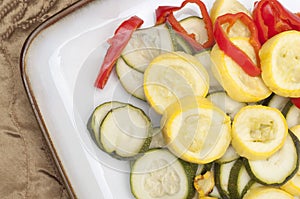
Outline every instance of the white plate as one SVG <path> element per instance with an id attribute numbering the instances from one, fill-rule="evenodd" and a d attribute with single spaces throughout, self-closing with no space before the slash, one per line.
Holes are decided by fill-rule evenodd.
<path id="1" fill-rule="evenodd" d="M 56 15 L 37 28 L 29 37 L 25 43 L 21 61 L 23 80 L 38 120 L 72 196 L 74 197 L 91 199 L 92 198 L 118 199 L 133 198 L 130 191 L 129 178 L 129 163 L 125 161 L 120 161 L 112 158 L 98 149 L 87 131 L 86 124 L 93 109 L 102 102 L 113 100 L 129 102 L 141 107 L 149 114 L 156 126 L 160 118 L 142 101 L 134 99 L 127 94 L 118 82 L 114 72 L 104 90 L 97 89 L 93 86 L 108 45 L 105 41 L 111 36 L 118 25 L 124 20 L 135 14 L 144 20 L 143 27 L 152 26 L 154 22 L 154 10 L 160 5 L 180 5 L 182 0 L 154 0 L 150 1 L 130 0 L 115 1 L 111 0 L 101 0 L 97 1 L 85 0 L 77 3 Z M 300 11 L 300 5 L 294 5 L 292 0 L 281 1 L 285 6 L 293 11 Z M 252 8 L 253 0 L 243 0 L 242 2 L 247 8 Z M 204 2 L 209 9 L 212 5 L 213 1 L 205 0 Z"/>

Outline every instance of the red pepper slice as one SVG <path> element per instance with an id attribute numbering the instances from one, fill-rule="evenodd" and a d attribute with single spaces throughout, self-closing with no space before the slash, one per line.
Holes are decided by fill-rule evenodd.
<path id="1" fill-rule="evenodd" d="M 174 30 L 176 31 L 188 41 L 195 49 L 196 50 L 200 50 L 204 48 L 208 48 L 212 47 L 214 43 L 213 30 L 213 26 L 209 14 L 205 5 L 202 1 L 198 0 L 186 0 L 182 2 L 181 6 L 177 7 L 169 6 L 159 6 L 156 10 L 156 23 L 157 25 L 162 23 L 167 22 L 171 25 Z M 195 35 L 193 34 L 188 34 L 186 30 L 182 27 L 175 17 L 173 13 L 183 8 L 187 3 L 193 3 L 197 4 L 201 12 L 204 21 L 208 36 L 208 40 L 204 43 L 202 44 L 198 43 L 195 39 Z"/>
<path id="2" fill-rule="evenodd" d="M 292 98 L 290 99 L 293 104 L 298 108 L 300 109 L 300 98 Z"/>
<path id="3" fill-rule="evenodd" d="M 248 28 L 251 33 L 251 36 L 249 40 L 250 44 L 252 45 L 254 49 L 256 54 L 257 60 L 259 60 L 258 56 L 258 52 L 261 47 L 258 37 L 258 33 L 255 25 L 252 19 L 245 13 L 240 12 L 233 14 L 229 13 L 218 17 L 215 22 L 214 30 L 214 34 L 216 42 L 221 50 L 223 50 L 225 54 L 232 58 L 248 75 L 253 76 L 260 76 L 261 72 L 260 68 L 254 64 L 247 54 L 231 42 L 227 34 L 234 23 L 239 20 L 245 24 Z M 228 23 L 229 25 L 226 31 L 223 29 L 222 25 Z"/>
<path id="4" fill-rule="evenodd" d="M 258 2 L 257 2 L 253 11 L 253 19 L 258 29 L 260 42 L 263 43 L 273 36 L 281 32 L 288 30 L 300 30 L 300 18 L 299 14 L 295 14 L 286 9 L 286 8 L 276 0 L 262 0 Z"/>
<path id="5" fill-rule="evenodd" d="M 110 45 L 110 46 L 107 51 L 105 56 L 99 73 L 95 83 L 95 86 L 99 88 L 103 89 L 115 64 L 117 60 L 120 56 L 122 51 L 125 47 L 130 39 L 133 32 L 143 24 L 143 20 L 136 16 L 134 16 L 124 21 L 116 30 L 113 37 L 107 41 Z"/>

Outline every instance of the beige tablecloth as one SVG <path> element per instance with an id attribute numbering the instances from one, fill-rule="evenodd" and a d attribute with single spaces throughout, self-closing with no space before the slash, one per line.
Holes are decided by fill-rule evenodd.
<path id="1" fill-rule="evenodd" d="M 33 29 L 49 17 L 65 7 L 75 2 L 77 0 L 0 0 L 0 199 L 36 198 L 41 199 L 69 198 L 68 194 L 56 167 L 48 147 L 40 130 L 27 97 L 20 74 L 19 59 L 22 46 L 26 38 Z"/>

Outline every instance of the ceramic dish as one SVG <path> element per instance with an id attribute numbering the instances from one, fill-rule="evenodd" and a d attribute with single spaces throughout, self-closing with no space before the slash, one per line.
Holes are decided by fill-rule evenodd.
<path id="1" fill-rule="evenodd" d="M 107 155 L 97 148 L 86 128 L 86 124 L 93 109 L 103 102 L 113 100 L 129 102 L 141 107 L 153 119 L 154 125 L 158 125 L 159 118 L 145 102 L 135 99 L 126 93 L 118 81 L 114 71 L 104 90 L 97 89 L 93 86 L 102 60 L 108 47 L 106 40 L 111 36 L 118 25 L 130 16 L 137 15 L 145 21 L 143 27 L 152 26 L 154 22 L 154 10 L 160 5 L 180 5 L 182 1 L 178 0 L 155 0 L 151 1 L 129 0 L 116 1 L 110 0 L 82 0 L 52 17 L 36 29 L 28 38 L 24 45 L 21 62 L 23 80 L 37 118 L 54 156 L 72 197 L 77 198 L 96 198 L 115 199 L 134 198 L 130 192 L 129 177 L 129 162 L 116 160 Z M 283 4 L 293 11 L 300 11 L 300 5 L 294 6 L 292 0 L 284 0 Z M 240 2 L 250 9 L 255 1 L 244 0 Z M 213 1 L 205 0 L 208 10 L 212 5 Z"/>

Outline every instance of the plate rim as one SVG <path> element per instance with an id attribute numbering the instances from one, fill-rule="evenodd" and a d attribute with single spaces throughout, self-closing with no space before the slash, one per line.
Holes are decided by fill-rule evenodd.
<path id="1" fill-rule="evenodd" d="M 60 21 L 60 20 L 74 12 L 82 8 L 95 0 L 79 0 L 64 8 L 48 18 L 43 22 L 33 29 L 26 39 L 22 46 L 20 55 L 19 64 L 22 81 L 28 98 L 32 109 L 36 118 L 42 134 L 45 139 L 48 146 L 53 159 L 58 170 L 61 176 L 67 190 L 71 198 L 78 198 L 70 180 L 59 156 L 56 150 L 53 142 L 51 138 L 50 133 L 46 126 L 43 116 L 39 107 L 36 99 L 27 73 L 26 72 L 26 59 L 28 50 L 33 42 L 37 36 L 49 27 Z"/>

